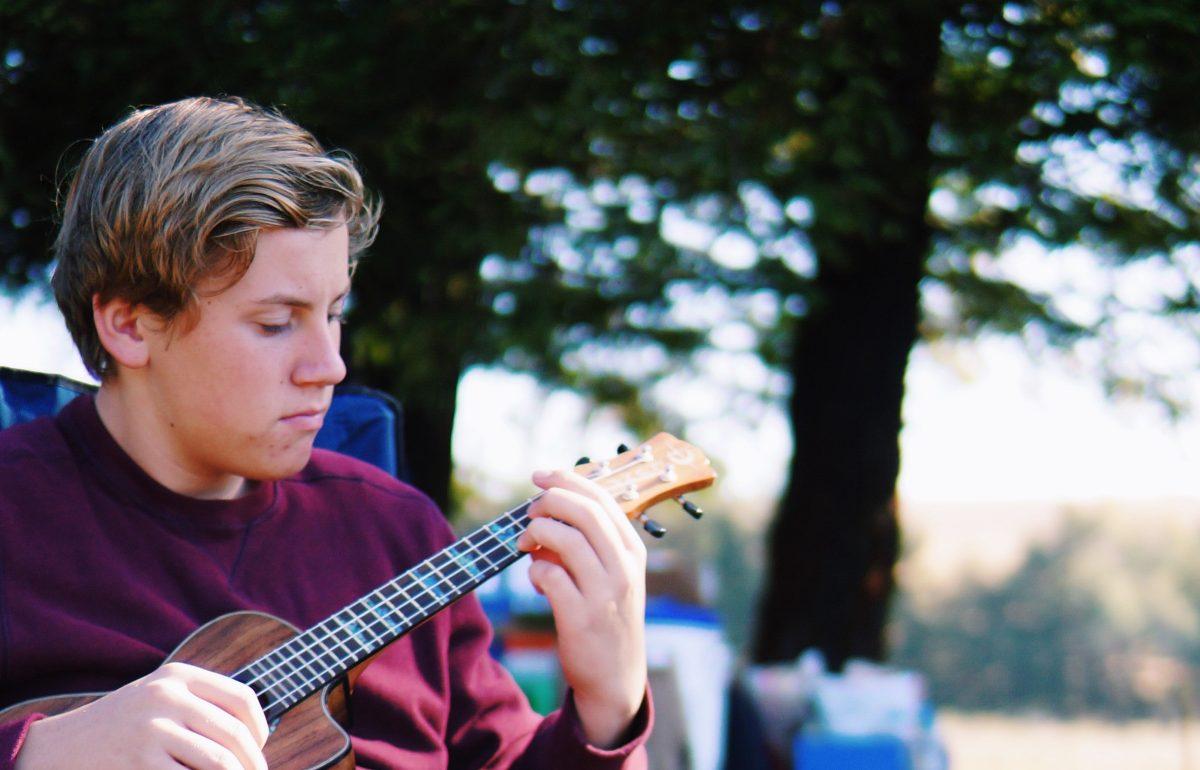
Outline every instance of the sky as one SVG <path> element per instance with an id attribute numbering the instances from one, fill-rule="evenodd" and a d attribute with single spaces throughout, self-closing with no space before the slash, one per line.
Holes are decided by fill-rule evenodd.
<path id="1" fill-rule="evenodd" d="M 1160 408 L 1142 402 L 1115 403 L 1105 398 L 1098 384 L 1059 358 L 1034 363 L 1013 340 L 989 339 L 978 343 L 919 347 L 913 353 L 907 377 L 899 487 L 902 499 L 913 504 L 957 502 L 1147 500 L 1178 498 L 1200 500 L 1200 418 L 1188 418 L 1172 425 Z M 526 376 L 482 368 L 470 370 L 461 383 L 453 453 L 474 483 L 495 486 L 494 493 L 526 481 L 531 468 L 569 464 L 581 455 L 603 456 L 631 437 L 612 413 L 590 411 L 583 401 L 569 392 L 546 390 Z M 783 481 L 790 444 L 786 419 L 779 410 L 766 410 L 752 419 L 711 414 L 688 425 L 688 436 L 720 464 L 722 496 L 731 500 L 773 498 Z M 0 295 L 0 366 L 55 372 L 82 380 L 88 377 L 53 305 L 30 294 L 19 299 Z"/>

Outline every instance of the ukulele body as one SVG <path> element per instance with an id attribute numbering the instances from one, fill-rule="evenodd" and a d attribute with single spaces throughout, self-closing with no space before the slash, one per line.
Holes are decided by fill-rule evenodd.
<path id="1" fill-rule="evenodd" d="M 353 770 L 355 765 L 349 737 L 339 723 L 347 717 L 346 689 L 335 682 L 300 702 L 282 716 L 263 749 L 269 767 L 273 770 L 316 770 L 320 769 Z M 286 621 L 264 613 L 244 611 L 221 615 L 197 629 L 176 648 L 165 662 L 182 662 L 222 674 L 230 675 L 283 644 L 300 632 Z M 0 722 L 16 721 L 34 713 L 56 715 L 75 709 L 102 697 L 104 692 L 56 696 L 27 700 L 0 711 Z M 361 667 L 350 672 L 350 681 L 354 680 Z"/>

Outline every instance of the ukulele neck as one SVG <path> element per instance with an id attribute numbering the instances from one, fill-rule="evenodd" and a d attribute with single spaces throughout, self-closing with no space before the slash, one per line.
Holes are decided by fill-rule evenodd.
<path id="1" fill-rule="evenodd" d="M 479 528 L 362 597 L 236 672 L 232 677 L 254 688 L 269 720 L 276 719 L 297 703 L 345 675 L 349 670 L 505 569 L 523 555 L 516 547 L 516 540 L 529 524 L 528 501 Z"/>

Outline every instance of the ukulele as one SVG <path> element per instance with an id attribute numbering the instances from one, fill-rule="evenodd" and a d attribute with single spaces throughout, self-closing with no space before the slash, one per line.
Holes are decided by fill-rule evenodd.
<path id="1" fill-rule="evenodd" d="M 163 662 L 184 662 L 228 676 L 251 687 L 257 695 L 271 731 L 262 752 L 272 770 L 354 769 L 350 738 L 342 726 L 347 717 L 347 699 L 359 675 L 379 651 L 523 557 L 515 542 L 530 522 L 528 508 L 536 496 L 438 552 L 306 630 L 263 612 L 241 611 L 216 617 L 189 635 Z M 717 476 L 700 450 L 664 432 L 632 450 L 622 446 L 617 457 L 601 462 L 582 460 L 575 470 L 598 483 L 611 494 L 629 518 L 639 520 L 651 535 L 662 538 L 666 529 L 646 517 L 645 510 L 664 500 L 675 497 L 695 519 L 702 511 L 681 495 L 711 485 Z M 27 700 L 0 711 L 0 722 L 17 721 L 33 713 L 60 714 L 102 697 L 105 693 L 83 693 Z"/>

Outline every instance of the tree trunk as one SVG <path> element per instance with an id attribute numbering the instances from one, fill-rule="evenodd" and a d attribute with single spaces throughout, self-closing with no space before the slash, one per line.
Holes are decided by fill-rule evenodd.
<path id="1" fill-rule="evenodd" d="M 894 491 L 899 465 L 898 437 L 905 366 L 916 334 L 918 261 L 909 259 L 895 271 L 874 270 L 829 274 L 821 283 L 826 305 L 805 323 L 791 361 L 793 388 L 790 409 L 795 447 L 787 488 L 770 535 L 771 561 L 760 611 L 755 659 L 761 662 L 790 660 L 810 646 L 822 650 L 831 666 L 839 668 L 848 656 L 881 659 L 888 598 L 892 589 L 898 537 Z"/>
<path id="2" fill-rule="evenodd" d="M 445 396 L 432 402 L 404 404 L 404 430 L 405 454 L 414 486 L 429 495 L 444 513 L 451 513 L 451 484 L 452 472 L 451 439 L 456 406 L 456 396 L 458 377 L 456 373 L 452 384 L 447 377 Z"/>
<path id="3" fill-rule="evenodd" d="M 924 215 L 931 187 L 931 158 L 927 144 L 932 122 L 931 91 L 939 50 L 940 16 L 925 6 L 881 4 L 849 5 L 828 34 L 843 35 L 848 49 L 862 53 L 829 76 L 825 135 L 830 159 L 821 171 L 812 239 L 821 262 L 811 311 L 798 322 L 790 362 L 792 386 L 790 413 L 795 448 L 787 487 L 772 527 L 768 571 L 758 617 L 754 657 L 759 662 L 788 661 L 809 647 L 821 649 L 831 667 L 839 670 L 848 657 L 883 658 L 886 616 L 898 546 L 895 488 L 898 473 L 903 381 L 909 352 L 916 339 L 919 315 L 918 285 L 932 240 Z M 874 81 L 875 90 L 858 88 L 863 77 Z"/>

